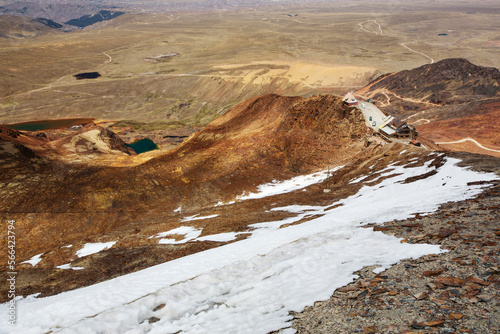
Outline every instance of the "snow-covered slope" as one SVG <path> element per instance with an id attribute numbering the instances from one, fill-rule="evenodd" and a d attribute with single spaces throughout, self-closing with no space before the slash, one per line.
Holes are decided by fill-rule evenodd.
<path id="1" fill-rule="evenodd" d="M 497 178 L 494 174 L 477 173 L 457 166 L 458 160 L 448 158 L 435 174 L 422 178 L 407 178 L 422 175 L 434 168 L 428 165 L 417 167 L 391 165 L 385 171 L 386 179 L 374 186 L 363 186 L 355 195 L 327 206 L 291 206 L 272 209 L 296 212 L 298 216 L 281 221 L 256 224 L 252 236 L 247 239 L 175 260 L 131 274 L 87 287 L 45 298 L 28 298 L 17 301 L 17 323 L 15 327 L 7 324 L 7 304 L 1 304 L 0 332 L 5 333 L 175 333 L 265 333 L 290 326 L 289 310 L 300 311 L 306 306 L 328 298 L 334 290 L 351 282 L 356 271 L 367 265 L 379 265 L 378 272 L 403 259 L 442 251 L 438 246 L 401 243 L 399 239 L 360 226 L 364 224 L 411 217 L 415 213 L 433 212 L 442 203 L 470 198 L 481 191 L 481 185 L 467 185 L 471 182 L 491 180 Z M 297 221 L 307 216 L 318 217 L 301 224 L 279 227 Z"/>

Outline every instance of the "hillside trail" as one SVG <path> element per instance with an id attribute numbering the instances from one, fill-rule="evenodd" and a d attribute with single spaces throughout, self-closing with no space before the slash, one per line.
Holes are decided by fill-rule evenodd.
<path id="1" fill-rule="evenodd" d="M 388 93 L 401 100 L 410 102 L 415 103 L 428 105 L 435 106 L 439 106 L 441 105 L 437 104 L 427 101 L 424 101 L 422 100 L 429 96 L 426 96 L 419 100 L 415 99 L 402 97 L 391 91 L 388 92 Z M 380 92 L 384 95 L 385 95 L 388 100 L 388 105 L 390 105 L 390 99 L 388 95 L 384 92 Z"/>
<path id="2" fill-rule="evenodd" d="M 444 144 L 442 145 L 451 144 L 456 144 L 465 142 L 469 141 L 473 143 L 479 147 L 486 150 L 494 152 L 499 152 L 500 154 L 500 150 L 491 149 L 484 146 L 475 140 L 475 139 L 468 137 L 460 140 L 447 142 L 437 142 L 435 143 L 439 145 Z"/>
<path id="3" fill-rule="evenodd" d="M 411 122 L 414 124 L 422 122 L 426 122 L 420 125 L 427 124 L 431 123 L 431 120 L 424 118 L 420 118 L 422 119 L 419 119 L 415 121 Z"/>
<path id="4" fill-rule="evenodd" d="M 391 105 L 391 99 L 389 95 L 387 93 L 388 93 L 400 100 L 414 103 L 423 104 L 430 106 L 439 106 L 439 105 L 428 101 L 418 100 L 410 98 L 406 98 L 398 95 L 393 92 L 389 91 L 386 93 L 385 91 L 380 91 L 379 93 L 383 95 L 384 95 L 387 100 L 386 102 L 381 102 L 380 100 L 380 106 L 382 107 L 386 107 Z M 365 88 L 368 88 L 372 86 L 381 80 L 387 78 L 385 77 L 373 83 L 372 83 L 368 86 L 367 86 L 362 89 L 355 92 L 354 95 L 361 97 L 367 100 L 369 97 L 361 94 L 367 90 Z"/>

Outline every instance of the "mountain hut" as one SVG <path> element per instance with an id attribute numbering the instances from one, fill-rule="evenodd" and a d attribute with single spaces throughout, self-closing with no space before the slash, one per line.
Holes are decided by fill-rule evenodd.
<path id="1" fill-rule="evenodd" d="M 358 102 L 356 98 L 355 97 L 352 92 L 350 92 L 346 94 L 342 101 L 343 101 L 343 103 L 349 106 L 354 106 L 358 104 Z"/>

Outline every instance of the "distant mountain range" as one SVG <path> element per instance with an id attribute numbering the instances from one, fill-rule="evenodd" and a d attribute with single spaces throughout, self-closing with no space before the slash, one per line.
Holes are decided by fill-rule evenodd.
<path id="1" fill-rule="evenodd" d="M 63 25 L 48 19 L 37 18 L 37 19 L 7 15 L 0 15 L 0 38 L 22 38 L 45 34 L 46 33 L 56 31 L 64 26 Z"/>
<path id="2" fill-rule="evenodd" d="M 102 21 L 110 20 L 124 14 L 124 12 L 115 10 L 109 7 L 105 7 L 99 4 L 87 3 L 83 4 L 71 3 L 63 3 L 53 4 L 29 2 L 13 2 L 0 7 L 0 16 L 11 16 L 27 18 L 34 18 L 34 27 L 29 27 L 30 21 L 23 20 L 15 21 L 11 19 L 10 25 L 16 27 L 21 23 L 26 31 L 33 30 L 38 30 L 35 23 L 41 23 L 51 28 L 70 30 L 77 28 L 83 28 Z M 0 29 L 0 33 L 5 37 L 13 34 L 5 33 L 5 29 Z"/>
<path id="3" fill-rule="evenodd" d="M 105 8 L 101 5 L 88 3 L 84 4 L 78 4 L 77 2 L 69 3 L 49 3 L 44 1 L 30 2 L 16 1 L 0 6 L 0 14 L 5 15 L 21 16 L 25 17 L 40 18 L 45 18 L 59 23 L 63 23 L 73 19 L 76 19 L 86 15 L 92 15 Z"/>

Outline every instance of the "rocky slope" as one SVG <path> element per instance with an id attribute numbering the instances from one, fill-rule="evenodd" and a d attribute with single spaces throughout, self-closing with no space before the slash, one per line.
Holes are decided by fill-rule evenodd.
<path id="1" fill-rule="evenodd" d="M 337 290 L 329 300 L 317 303 L 303 312 L 294 314 L 294 327 L 298 333 L 442 333 L 496 333 L 500 325 L 500 310 L 499 306 L 500 278 L 499 264 L 500 260 L 500 228 L 499 223 L 500 185 L 497 180 L 483 193 L 476 198 L 454 203 L 445 203 L 432 215 L 418 215 L 412 219 L 391 221 L 381 225 L 372 224 L 369 228 L 402 238 L 403 242 L 439 244 L 446 249 L 446 253 L 426 256 L 419 259 L 407 259 L 378 274 L 372 273 L 373 267 L 367 267 L 356 273 L 360 277 L 350 284 Z M 465 165 L 472 166 L 474 170 L 500 173 L 499 158 L 455 152 L 452 156 L 463 159 Z"/>

